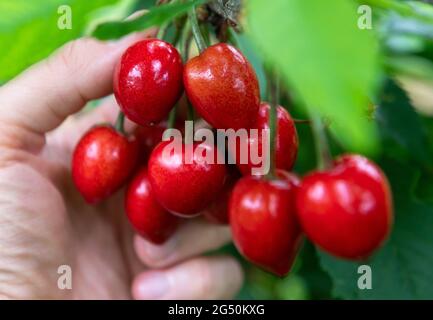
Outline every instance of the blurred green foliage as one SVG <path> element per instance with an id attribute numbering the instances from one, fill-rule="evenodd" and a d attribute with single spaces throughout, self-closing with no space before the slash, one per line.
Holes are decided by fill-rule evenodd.
<path id="1" fill-rule="evenodd" d="M 372 30 L 359 29 L 356 22 L 358 18 L 355 3 L 349 1 L 295 0 L 274 0 L 270 6 L 268 2 L 257 0 L 248 1 L 249 24 L 249 35 L 258 45 L 267 60 L 281 68 L 281 73 L 307 107 L 333 119 L 331 130 L 334 134 L 348 149 L 373 154 L 377 152 L 375 123 L 369 122 L 365 116 L 365 107 L 368 103 L 370 95 L 375 93 L 379 83 L 381 71 L 379 67 L 379 46 Z"/>
<path id="2" fill-rule="evenodd" d="M 186 12 L 196 5 L 203 3 L 205 0 L 194 0 L 190 2 L 185 2 L 171 3 L 165 6 L 156 6 L 145 15 L 132 20 L 124 21 L 114 21 L 99 25 L 92 34 L 95 37 L 102 40 L 119 38 L 137 30 L 143 30 L 153 26 L 162 26 L 163 24 L 173 20 L 181 14 Z"/>
<path id="3" fill-rule="evenodd" d="M 94 0 L 90 1 L 82 0 L 41 0 L 37 1 L 19 0 L 8 1 L 2 0 L 0 3 L 0 83 L 5 82 L 32 64 L 44 58 L 63 44 L 82 35 L 86 27 L 89 22 L 88 18 L 94 10 L 116 3 L 119 0 Z M 72 29 L 60 30 L 57 25 L 59 17 L 58 8 L 64 5 L 69 5 L 72 11 Z"/>
<path id="4" fill-rule="evenodd" d="M 234 35 L 237 44 L 252 63 L 257 72 L 261 88 L 262 98 L 266 98 L 264 65 L 273 64 L 284 77 L 286 93 L 282 102 L 296 119 L 308 119 L 308 112 L 318 112 L 331 120 L 330 141 L 334 155 L 353 150 L 373 155 L 388 176 L 393 191 L 396 216 L 394 228 L 388 242 L 367 263 L 373 268 L 373 290 L 359 290 L 357 284 L 359 263 L 346 262 L 325 254 L 306 241 L 289 276 L 281 280 L 252 266 L 240 257 L 232 244 L 222 250 L 238 257 L 246 269 L 246 282 L 239 299 L 320 299 L 341 298 L 346 299 L 433 298 L 433 231 L 433 119 L 419 112 L 398 81 L 392 80 L 403 75 L 425 83 L 433 88 L 433 10 L 431 5 L 415 1 L 379 0 L 357 1 L 289 0 L 248 0 L 245 23 L 246 34 Z M 0 0 L 0 83 L 7 81 L 32 64 L 44 58 L 67 41 L 96 31 L 105 38 L 116 38 L 121 34 L 164 22 L 180 13 L 184 6 L 170 11 L 162 10 L 122 29 L 126 25 L 121 21 L 135 10 L 152 7 L 155 0 Z M 300 141 L 300 147 L 295 171 L 301 175 L 316 167 L 314 141 L 308 124 L 298 123 L 297 127 Z M 361 30 L 357 28 L 358 6 L 365 2 L 373 7 L 373 30 Z M 72 10 L 72 30 L 60 30 L 57 26 L 59 5 L 69 5 Z"/>

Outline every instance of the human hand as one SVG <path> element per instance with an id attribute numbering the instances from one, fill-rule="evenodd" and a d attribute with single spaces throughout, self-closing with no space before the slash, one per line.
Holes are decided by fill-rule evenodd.
<path id="1" fill-rule="evenodd" d="M 0 297 L 16 299 L 48 298 L 53 299 L 124 299 L 132 297 L 138 299 L 206 299 L 231 298 L 238 290 L 242 281 L 242 272 L 239 265 L 233 258 L 224 256 L 196 257 L 201 253 L 217 248 L 230 240 L 230 233 L 227 227 L 215 226 L 200 220 L 186 221 L 168 242 L 161 246 L 156 246 L 133 234 L 123 212 L 123 191 L 119 192 L 108 200 L 96 206 L 90 206 L 85 203 L 72 184 L 70 166 L 72 150 L 82 134 L 94 124 L 102 122 L 113 122 L 118 110 L 112 98 L 96 109 L 80 116 L 71 116 L 82 108 L 88 101 L 108 95 L 112 90 L 112 75 L 115 63 L 126 48 L 143 36 L 134 34 L 114 43 L 104 43 L 91 39 L 82 39 L 69 43 L 48 59 L 37 64 L 12 81 L 0 88 Z M 60 265 L 69 265 L 72 269 L 72 290 L 59 290 L 57 283 L 59 275 L 57 271 Z"/>

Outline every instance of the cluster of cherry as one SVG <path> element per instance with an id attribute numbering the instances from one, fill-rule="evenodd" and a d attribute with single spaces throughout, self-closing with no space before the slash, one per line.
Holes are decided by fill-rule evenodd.
<path id="1" fill-rule="evenodd" d="M 162 134 L 167 125 L 165 121 L 185 91 L 187 99 L 202 118 L 215 129 L 269 129 L 270 104 L 260 102 L 259 85 L 253 68 L 239 50 L 229 44 L 221 43 L 209 47 L 183 65 L 179 51 L 169 43 L 156 39 L 145 39 L 128 48 L 117 65 L 114 76 L 114 92 L 121 111 L 116 127 L 109 125 L 98 125 L 90 129 L 80 140 L 73 155 L 72 172 L 75 185 L 88 202 L 94 204 L 110 196 L 128 182 L 125 199 L 125 209 L 132 226 L 144 237 L 157 244 L 161 244 L 171 236 L 183 218 L 192 218 L 202 213 L 213 223 L 230 224 L 235 245 L 247 259 L 267 270 L 281 276 L 288 273 L 299 248 L 303 234 L 323 249 L 339 257 L 350 259 L 361 259 L 370 255 L 388 236 L 393 220 L 391 194 L 386 178 L 379 168 L 369 160 L 359 155 L 346 155 L 336 160 L 331 168 L 311 173 L 301 180 L 290 172 L 296 159 L 298 147 L 298 139 L 294 122 L 289 113 L 281 106 L 276 107 L 276 129 L 272 159 L 274 163 L 272 172 L 265 176 L 254 176 L 250 174 L 253 164 L 249 162 L 236 166 L 198 161 L 193 152 L 191 161 L 185 161 L 185 140 L 179 141 L 180 147 L 167 155 L 164 151 L 172 141 L 162 141 Z M 193 142 L 192 148 L 216 156 L 219 150 L 214 146 Z M 127 135 L 123 130 L 123 115 L 139 125 L 133 134 Z M 249 139 L 248 146 L 261 145 L 260 139 Z"/>

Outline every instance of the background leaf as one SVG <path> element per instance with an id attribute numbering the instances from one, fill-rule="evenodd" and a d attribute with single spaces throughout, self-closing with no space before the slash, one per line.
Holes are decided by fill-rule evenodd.
<path id="1" fill-rule="evenodd" d="M 429 151 L 427 136 L 420 118 L 412 106 L 406 94 L 395 82 L 388 80 L 380 99 L 379 105 L 376 111 L 376 118 L 379 125 L 384 142 L 385 148 L 395 150 L 396 147 L 403 148 L 405 154 L 409 155 L 413 159 L 424 165 L 429 166 L 433 165 L 431 162 L 432 155 Z M 398 154 L 401 160 L 401 151 Z"/>
<path id="2" fill-rule="evenodd" d="M 373 123 L 368 121 L 366 114 L 369 103 L 368 97 L 375 92 L 380 78 L 380 58 L 377 41 L 371 30 L 360 30 L 357 26 L 358 17 L 355 4 L 349 1 L 297 0 L 275 0 L 271 2 L 256 0 L 252 0 L 248 2 L 249 21 L 249 34 L 262 51 L 267 61 L 274 63 L 291 86 L 307 106 L 332 119 L 333 123 L 331 129 L 335 136 L 350 150 L 373 153 L 377 150 L 376 128 Z"/>
<path id="3" fill-rule="evenodd" d="M 433 180 L 433 172 L 429 171 L 421 171 L 418 176 L 414 190 L 414 195 L 417 199 L 430 205 L 432 205 L 433 203 L 433 184 L 431 183 Z"/>
<path id="4" fill-rule="evenodd" d="M 154 26 L 160 26 L 166 22 L 174 19 L 181 14 L 187 12 L 193 6 L 204 2 L 206 0 L 195 0 L 187 3 L 176 3 L 163 5 L 151 8 L 146 14 L 133 20 L 116 22 L 109 22 L 99 25 L 92 34 L 95 37 L 103 40 L 119 38 L 129 33 L 136 31 L 145 29 Z"/>
<path id="5" fill-rule="evenodd" d="M 426 59 L 420 57 L 412 56 L 398 56 L 396 57 L 388 57 L 385 62 L 390 71 L 395 74 L 400 76 L 404 76 L 427 82 L 433 84 L 433 63 Z"/>
<path id="6" fill-rule="evenodd" d="M 46 57 L 57 48 L 68 41 L 76 38 L 81 35 L 88 21 L 88 16 L 94 10 L 117 2 L 120 0 L 41 0 L 37 1 L 19 0 L 13 1 L 0 1 L 0 12 L 8 12 L 8 15 L 2 14 L 2 18 L 5 17 L 0 23 L 0 83 L 7 81 L 32 64 Z M 58 7 L 62 5 L 70 5 L 72 12 L 72 30 L 60 30 L 57 25 L 58 19 L 60 16 L 57 12 Z"/>
<path id="7" fill-rule="evenodd" d="M 90 35 L 97 26 L 103 23 L 111 21 L 123 20 L 123 19 L 127 18 L 130 13 L 134 12 L 134 8 L 136 8 L 139 0 L 123 0 L 110 6 L 103 7 L 92 12 L 89 16 L 89 22 L 83 34 Z"/>

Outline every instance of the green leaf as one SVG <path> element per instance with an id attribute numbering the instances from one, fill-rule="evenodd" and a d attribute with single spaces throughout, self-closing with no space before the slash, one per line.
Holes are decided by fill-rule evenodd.
<path id="1" fill-rule="evenodd" d="M 428 82 L 433 83 L 433 63 L 429 60 L 420 57 L 414 56 L 398 56 L 394 57 L 387 57 L 385 63 L 389 69 L 394 75 L 405 76 Z"/>
<path id="2" fill-rule="evenodd" d="M 321 268 L 315 247 L 309 241 L 305 241 L 305 243 L 302 249 L 299 254 L 299 258 L 302 262 L 300 269 L 297 274 L 302 277 L 306 284 L 309 290 L 309 298 L 314 299 L 332 299 L 331 292 L 332 284 L 331 279 L 327 273 Z"/>
<path id="3" fill-rule="evenodd" d="M 90 35 L 97 26 L 103 23 L 111 21 L 115 21 L 127 18 L 130 13 L 133 12 L 137 5 L 138 0 L 123 0 L 111 6 L 106 6 L 92 12 L 89 16 L 90 23 L 87 26 L 84 32 L 86 35 Z"/>
<path id="4" fill-rule="evenodd" d="M 32 64 L 46 57 L 57 48 L 63 44 L 82 35 L 82 32 L 88 22 L 88 16 L 94 10 L 117 2 L 120 0 L 42 0 L 38 1 L 18 0 L 4 0 L 0 2 L 0 12 L 6 12 L 9 14 L 4 14 L 0 23 L 0 83 L 7 81 Z M 72 29 L 68 29 L 62 30 L 58 28 L 58 19 L 62 16 L 58 12 L 58 8 L 65 5 L 70 6 L 72 14 Z"/>
<path id="5" fill-rule="evenodd" d="M 369 153 L 376 153 L 378 146 L 376 126 L 366 116 L 370 98 L 376 91 L 380 74 L 380 57 L 376 38 L 372 30 L 362 30 L 357 27 L 357 7 L 351 1 L 295 0 L 275 0 L 271 1 L 251 0 L 249 4 L 249 33 L 268 61 L 275 64 L 287 82 L 300 97 L 307 107 L 334 120 L 331 129 L 337 139 L 351 150 Z"/>
<path id="6" fill-rule="evenodd" d="M 429 150 L 427 136 L 420 118 L 411 104 L 407 95 L 395 82 L 388 80 L 383 91 L 376 114 L 376 118 L 380 128 L 381 134 L 384 140 L 385 147 L 389 150 L 394 147 L 393 144 L 397 144 L 398 147 L 404 149 L 404 152 L 413 159 L 424 165 L 429 166 L 433 165 L 431 162 L 432 156 Z"/>
<path id="7" fill-rule="evenodd" d="M 205 0 L 195 0 L 185 3 L 171 3 L 154 7 L 149 10 L 146 14 L 133 20 L 114 22 L 109 22 L 99 25 L 92 34 L 95 37 L 103 40 L 119 38 L 129 33 L 145 29 L 154 26 L 160 26 L 165 23 L 188 11 L 194 6 L 205 2 Z"/>
<path id="8" fill-rule="evenodd" d="M 8 14 L 2 14 L 0 22 L 0 28 L 1 32 L 8 32 L 12 31 L 17 27 L 40 15 L 43 15 L 46 11 L 48 9 L 54 10 L 58 6 L 60 2 L 56 0 L 46 0 L 38 2 L 32 1 L 23 1 L 18 0 L 16 1 L 11 0 L 7 1 L 0 1 L 0 12 Z"/>
<path id="9" fill-rule="evenodd" d="M 375 24 L 376 22 L 378 32 L 387 51 L 398 54 L 419 53 L 426 49 L 428 50 L 431 45 L 433 26 L 433 5 L 414 1 L 409 1 L 402 3 L 395 1 L 389 1 L 388 7 L 379 1 L 371 1 L 373 6 L 378 6 L 378 8 L 373 8 L 373 12 L 376 13 Z M 401 4 L 403 7 L 403 11 L 401 11 Z M 395 3 L 398 8 L 395 8 Z M 387 10 L 380 10 L 385 8 Z"/>
<path id="10" fill-rule="evenodd" d="M 404 152 L 408 157 L 413 159 L 421 165 L 428 167 L 432 167 L 431 159 L 433 155 L 430 151 L 429 142 L 427 137 L 427 133 L 424 129 L 423 123 L 413 107 L 406 93 L 394 81 L 388 81 L 382 94 L 378 109 L 376 111 L 376 118 L 379 125 L 385 148 L 391 153 L 399 153 Z M 404 150 L 398 150 L 399 148 Z"/>
<path id="11" fill-rule="evenodd" d="M 433 172 L 429 171 L 421 171 L 418 176 L 416 182 L 416 184 L 414 190 L 414 194 L 417 199 L 423 202 L 429 203 L 430 205 L 433 204 L 433 183 L 432 185 L 433 177 Z"/>
<path id="12" fill-rule="evenodd" d="M 430 269 L 433 264 L 433 233 L 431 232 L 433 223 L 433 207 L 421 202 L 412 199 L 412 187 L 418 171 L 411 166 L 398 164 L 391 160 L 386 160 L 382 165 L 391 182 L 394 196 L 395 224 L 390 238 L 386 245 L 367 262 L 359 263 L 350 262 L 332 257 L 322 252 L 319 253 L 322 267 L 328 272 L 334 282 L 334 295 L 341 298 L 352 299 L 431 299 L 433 295 L 433 274 Z M 372 290 L 360 290 L 357 286 L 357 282 L 360 275 L 357 271 L 360 264 L 368 264 L 372 270 Z"/>
<path id="13" fill-rule="evenodd" d="M 283 279 L 275 283 L 275 288 L 277 299 L 282 300 L 304 300 L 308 298 L 308 291 L 307 286 L 305 282 L 302 278 L 297 275 L 293 273 Z"/>
<path id="14" fill-rule="evenodd" d="M 378 8 L 397 13 L 403 17 L 415 18 L 417 21 L 432 25 L 433 25 L 433 7 L 429 4 L 418 1 L 409 1 L 387 0 L 358 0 L 360 4 L 366 4 L 371 6 L 375 8 Z"/>

